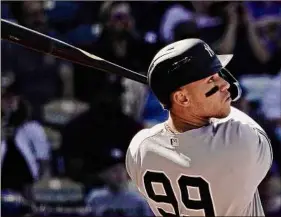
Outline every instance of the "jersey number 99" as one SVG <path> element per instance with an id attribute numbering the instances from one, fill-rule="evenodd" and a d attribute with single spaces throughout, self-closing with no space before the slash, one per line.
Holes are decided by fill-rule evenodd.
<path id="1" fill-rule="evenodd" d="M 193 177 L 182 175 L 178 180 L 177 184 L 180 191 L 181 197 L 181 201 L 187 209 L 194 210 L 204 210 L 206 216 L 215 216 L 214 208 L 210 192 L 209 185 L 203 178 L 199 177 Z M 147 171 L 144 176 L 144 184 L 146 192 L 149 198 L 158 203 L 166 203 L 171 204 L 174 210 L 174 213 L 169 213 L 162 209 L 158 208 L 159 213 L 163 216 L 184 216 L 179 213 L 179 208 L 177 199 L 175 195 L 169 179 L 163 172 L 157 172 Z M 196 187 L 198 188 L 201 200 L 190 200 L 189 193 L 187 188 L 188 186 L 192 187 Z M 157 183 L 162 184 L 166 195 L 160 194 L 156 194 L 153 188 L 152 183 Z"/>

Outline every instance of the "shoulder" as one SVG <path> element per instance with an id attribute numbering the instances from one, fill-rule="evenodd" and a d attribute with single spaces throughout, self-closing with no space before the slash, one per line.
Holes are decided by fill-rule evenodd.
<path id="1" fill-rule="evenodd" d="M 213 121 L 213 125 L 215 129 L 220 129 L 224 132 L 229 134 L 227 135 L 234 137 L 233 139 L 238 139 L 238 138 L 242 139 L 246 139 L 250 137 L 255 137 L 261 132 L 264 134 L 266 134 L 262 127 L 252 118 L 245 113 L 233 107 L 231 107 L 231 112 L 228 117 L 227 117 L 223 119 L 214 119 Z"/>
<path id="2" fill-rule="evenodd" d="M 127 154 L 128 154 L 129 151 L 132 155 L 135 155 L 137 151 L 140 147 L 143 142 L 150 138 L 154 136 L 163 130 L 163 123 L 159 124 L 158 124 L 150 128 L 143 129 L 138 132 L 132 139 L 129 146 Z"/>
<path id="3" fill-rule="evenodd" d="M 158 124 L 150 128 L 144 129 L 140 131 L 135 135 L 131 141 L 127 151 L 126 154 L 126 158 L 125 162 L 127 171 L 129 175 L 132 179 L 136 178 L 136 173 L 137 169 L 136 169 L 139 165 L 141 160 L 140 159 L 140 154 L 141 150 L 143 144 L 151 138 L 161 132 L 163 128 L 163 124 Z"/>
<path id="4" fill-rule="evenodd" d="M 231 112 L 229 116 L 223 119 L 217 119 L 212 121 L 212 135 L 215 139 L 218 144 L 223 144 L 225 148 L 232 150 L 237 152 L 237 154 L 242 153 L 251 155 L 260 151 L 264 148 L 269 149 L 271 148 L 270 141 L 266 133 L 258 123 L 249 116 L 243 112 L 237 109 L 232 107 Z"/>
<path id="5" fill-rule="evenodd" d="M 239 140 L 240 142 L 249 144 L 250 143 L 256 143 L 258 139 L 258 129 L 252 126 L 247 123 L 242 122 L 237 120 L 231 120 L 228 122 L 228 126 L 230 130 L 230 134 L 232 141 L 236 141 L 237 139 L 237 143 Z"/>
<path id="6" fill-rule="evenodd" d="M 235 144 L 235 146 L 241 146 L 244 152 L 247 152 L 247 150 L 252 153 L 254 149 L 256 149 L 264 145 L 270 145 L 270 141 L 266 133 L 260 125 L 254 120 L 249 116 L 236 108 L 232 108 L 231 113 L 227 118 L 213 122 L 215 131 L 218 132 L 218 136 L 222 137 L 226 137 L 229 144 Z"/>
<path id="7" fill-rule="evenodd" d="M 233 159 L 237 165 L 238 164 L 243 165 L 244 171 L 248 171 L 254 168 L 261 168 L 260 165 L 265 164 L 266 166 L 271 164 L 272 158 L 272 150 L 269 138 L 265 132 L 254 120 L 244 113 L 236 109 L 234 114 L 233 112 L 231 117 L 222 122 L 218 122 L 213 125 L 214 136 L 219 144 L 223 144 L 223 150 L 227 157 L 229 162 L 234 162 L 230 159 Z M 239 156 L 239 161 L 237 161 L 237 156 Z"/>

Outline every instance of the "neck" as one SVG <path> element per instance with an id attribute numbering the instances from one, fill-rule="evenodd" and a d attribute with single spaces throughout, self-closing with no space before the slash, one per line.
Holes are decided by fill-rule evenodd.
<path id="1" fill-rule="evenodd" d="M 169 118 L 167 123 L 169 128 L 174 132 L 182 133 L 186 131 L 199 128 L 207 125 L 210 123 L 210 119 L 208 118 L 197 117 L 190 115 L 185 117 L 181 117 L 181 116 L 176 114 L 171 111 L 170 112 Z"/>

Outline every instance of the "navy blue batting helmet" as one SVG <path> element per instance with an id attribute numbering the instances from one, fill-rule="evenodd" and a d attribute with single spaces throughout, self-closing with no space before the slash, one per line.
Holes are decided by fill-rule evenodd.
<path id="1" fill-rule="evenodd" d="M 210 48 L 208 44 L 201 40 L 195 38 L 193 39 L 184 39 L 170 44 L 163 48 L 156 54 L 151 63 L 148 72 L 148 84 L 157 98 L 166 109 L 170 107 L 170 94 L 182 86 L 207 77 L 217 73 L 230 84 L 229 92 L 231 93 L 232 102 L 239 99 L 241 95 L 241 89 L 239 83 L 229 71 L 224 68 L 229 63 L 233 56 L 232 54 L 222 55 L 216 55 L 214 51 Z"/>

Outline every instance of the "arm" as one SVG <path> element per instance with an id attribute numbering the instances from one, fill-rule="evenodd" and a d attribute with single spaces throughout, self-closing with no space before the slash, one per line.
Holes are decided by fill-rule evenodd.
<path id="1" fill-rule="evenodd" d="M 31 122 L 33 123 L 29 123 L 28 127 L 30 138 L 31 139 L 35 149 L 36 156 L 39 166 L 39 171 L 40 177 L 49 177 L 51 174 L 50 154 L 50 145 L 47 139 L 47 137 L 44 130 L 41 125 L 35 122 Z"/>
<path id="2" fill-rule="evenodd" d="M 260 19 L 259 19 L 255 22 L 255 26 L 258 28 L 263 28 L 269 25 L 281 25 L 281 17 L 274 15 L 266 15 L 268 16 L 264 16 Z"/>
<path id="3" fill-rule="evenodd" d="M 230 163 L 231 167 L 229 167 L 233 169 L 231 180 L 235 180 L 236 186 L 240 186 L 238 190 L 244 189 L 240 192 L 245 195 L 242 200 L 248 201 L 252 200 L 256 192 L 258 187 L 263 180 L 266 176 L 271 166 L 272 160 L 271 146 L 269 141 L 264 133 L 254 128 L 249 124 L 244 121 L 243 122 L 232 119 L 222 124 L 220 128 L 223 129 L 225 135 L 227 139 L 225 143 L 227 148 L 225 153 L 227 154 L 226 163 Z"/>
<path id="4" fill-rule="evenodd" d="M 271 167 L 273 160 L 273 156 L 271 144 L 270 140 L 265 132 L 257 128 L 253 128 L 248 126 L 249 137 L 248 135 L 249 142 L 251 141 L 249 149 L 250 151 L 249 155 L 250 157 L 251 169 L 250 174 L 251 172 L 253 179 L 252 183 L 253 182 L 257 185 L 259 185 L 263 179 L 264 179 Z"/>
<path id="5" fill-rule="evenodd" d="M 214 44 L 214 49 L 218 51 L 220 53 L 232 53 L 234 49 L 236 39 L 236 35 L 238 23 L 237 8 L 237 3 L 230 3 L 226 8 L 226 12 L 228 16 L 228 23 L 226 27 L 226 29 L 221 39 Z"/>
<path id="6" fill-rule="evenodd" d="M 265 63 L 269 60 L 271 56 L 270 53 L 267 48 L 265 43 L 262 41 L 257 32 L 257 29 L 253 19 L 249 11 L 244 7 L 244 9 L 243 7 L 244 12 L 243 16 L 246 27 L 247 34 L 248 40 L 252 49 L 253 52 L 256 57 L 261 63 Z"/>
<path id="7" fill-rule="evenodd" d="M 229 122 L 230 124 L 230 132 L 231 141 L 235 141 L 232 143 L 238 143 L 238 147 L 241 147 L 242 155 L 246 156 L 244 163 L 245 177 L 249 188 L 253 188 L 254 193 L 255 189 L 265 177 L 271 166 L 273 158 L 272 152 L 272 148 L 268 137 L 266 133 L 261 126 L 256 123 L 252 118 L 237 109 L 233 108 L 232 109 Z M 240 160 L 243 162 L 243 159 Z"/>

